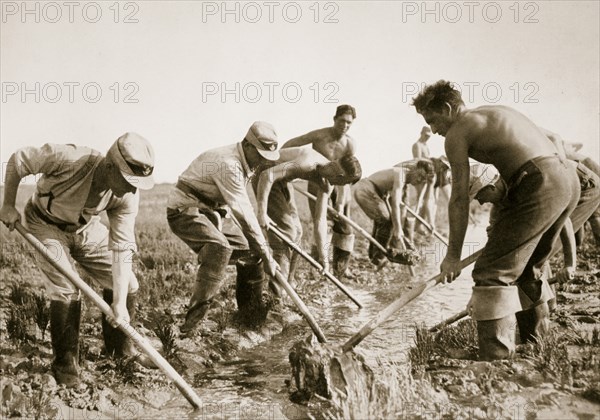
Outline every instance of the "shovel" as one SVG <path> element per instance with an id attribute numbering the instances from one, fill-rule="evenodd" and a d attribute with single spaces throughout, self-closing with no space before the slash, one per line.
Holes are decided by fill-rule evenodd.
<path id="1" fill-rule="evenodd" d="M 272 224 L 267 227 L 278 237 L 313 266 L 318 270 L 323 273 L 324 276 L 331 281 L 345 294 L 360 308 L 364 307 L 351 293 L 334 275 L 327 271 L 323 271 L 323 266 L 319 263 L 303 250 L 283 233 L 273 224 Z"/>
<path id="2" fill-rule="evenodd" d="M 118 328 L 134 341 L 134 342 L 150 359 L 158 368 L 162 370 L 169 379 L 173 381 L 175 385 L 192 406 L 196 409 L 200 408 L 202 404 L 201 399 L 170 364 L 161 356 L 159 352 L 147 342 L 145 338 L 141 335 L 127 322 L 122 321 L 118 323 Z M 109 305 L 86 283 L 77 276 L 74 276 L 65 271 L 61 265 L 55 260 L 48 257 L 49 252 L 43 243 L 42 243 L 17 221 L 14 226 L 18 232 L 56 269 L 63 275 L 88 298 L 109 318 L 113 318 L 113 312 Z"/>
<path id="3" fill-rule="evenodd" d="M 351 219 L 344 215 L 336 211 L 332 206 L 328 205 L 328 210 L 331 215 L 342 220 L 347 223 L 365 237 L 365 238 L 386 255 L 388 255 L 388 252 L 384 246 L 383 246 L 364 229 L 359 225 Z M 294 186 L 295 190 L 308 198 L 313 201 L 316 201 L 316 197 L 308 192 Z M 409 269 L 411 276 L 415 275 L 413 267 L 409 265 Z M 404 241 L 409 241 L 406 237 Z M 414 250 L 414 245 L 410 244 L 413 248 Z"/>
<path id="4" fill-rule="evenodd" d="M 352 349 L 362 341 L 368 335 L 400 309 L 427 290 L 443 281 L 441 272 L 426 282 L 422 282 L 408 292 L 397 299 L 380 312 L 372 319 L 360 329 L 360 331 L 350 338 L 342 347 L 342 351 L 346 352 Z M 476 261 L 484 250 L 479 250 L 460 262 L 460 268 L 463 269 Z"/>

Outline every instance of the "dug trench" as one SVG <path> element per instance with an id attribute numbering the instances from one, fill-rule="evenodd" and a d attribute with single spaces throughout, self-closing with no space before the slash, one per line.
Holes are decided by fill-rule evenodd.
<path id="1" fill-rule="evenodd" d="M 16 236 L 1 228 L 3 248 L 0 320 L 3 417 L 92 418 L 546 418 L 594 418 L 598 413 L 600 341 L 598 336 L 600 257 L 588 236 L 579 258 L 578 277 L 571 283 L 558 288 L 558 307 L 553 314 L 554 333 L 536 347 L 522 347 L 514 360 L 489 363 L 476 361 L 476 342 L 472 321 L 466 320 L 433 335 L 426 328 L 463 309 L 470 294 L 469 269 L 452 285 L 441 285 L 419 297 L 369 336 L 354 351 L 341 354 L 340 346 L 384 306 L 423 279 L 433 276 L 439 263 L 433 256 L 437 249 L 433 239 L 422 237 L 421 247 L 432 254 L 415 268 L 420 278 L 410 279 L 407 270 L 391 264 L 376 272 L 365 257 L 367 242 L 359 239 L 352 267 L 353 278 L 342 280 L 365 306 L 361 311 L 306 263 L 299 266 L 296 288 L 327 336 L 328 344 L 316 344 L 306 323 L 288 302 L 283 311 L 271 312 L 265 324 L 256 330 L 243 327 L 237 318 L 233 269 L 197 335 L 183 339 L 178 331 L 195 277 L 195 256 L 169 232 L 163 213 L 169 186 L 161 185 L 142 196 L 136 228 L 140 253 L 134 265 L 141 284 L 139 318 L 135 325 L 196 390 L 204 404 L 195 412 L 161 372 L 138 367 L 135 363 L 115 361 L 104 356 L 98 310 L 84 300 L 80 353 L 82 385 L 74 390 L 57 386 L 49 369 L 52 357 L 40 276 L 31 249 Z M 478 215 L 482 221 L 474 229 L 472 253 L 482 243 L 481 236 L 487 215 L 483 209 Z M 305 232 L 311 232 L 304 199 L 298 197 Z M 360 225 L 371 226 L 358 209 L 353 213 Z M 305 249 L 311 241 L 310 234 L 302 241 Z"/>

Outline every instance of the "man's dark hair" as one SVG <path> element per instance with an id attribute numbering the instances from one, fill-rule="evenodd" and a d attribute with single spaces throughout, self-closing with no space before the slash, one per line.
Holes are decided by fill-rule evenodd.
<path id="1" fill-rule="evenodd" d="M 449 104 L 454 108 L 464 104 L 461 96 L 461 92 L 455 88 L 451 82 L 443 80 L 440 80 L 431 85 L 427 85 L 417 96 L 413 98 L 412 104 L 420 115 L 425 110 L 439 111 L 443 108 L 445 103 Z"/>
<path id="2" fill-rule="evenodd" d="M 427 160 L 423 159 L 418 161 L 415 166 L 414 173 L 419 182 L 426 182 L 430 181 L 434 178 L 435 174 L 435 170 L 434 165 L 431 160 Z"/>
<path id="3" fill-rule="evenodd" d="M 339 161 L 340 165 L 347 175 L 353 179 L 350 183 L 354 183 L 361 179 L 362 175 L 362 169 L 360 163 L 356 157 L 352 155 L 344 155 Z"/>
<path id="4" fill-rule="evenodd" d="M 325 178 L 333 185 L 338 185 L 353 184 L 359 181 L 362 177 L 362 169 L 360 163 L 356 157 L 352 155 L 346 155 L 341 158 L 335 161 L 330 162 L 328 165 L 337 163 L 344 173 L 330 177 Z"/>
<path id="5" fill-rule="evenodd" d="M 353 119 L 356 119 L 356 112 L 355 108 L 350 105 L 345 104 L 337 107 L 335 116 L 333 117 L 335 118 L 348 113 L 352 115 Z"/>

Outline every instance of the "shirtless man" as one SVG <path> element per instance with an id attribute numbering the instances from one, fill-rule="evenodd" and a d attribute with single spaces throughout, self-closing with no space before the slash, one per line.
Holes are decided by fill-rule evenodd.
<path id="1" fill-rule="evenodd" d="M 347 155 L 353 156 L 355 152 L 354 140 L 347 133 L 357 115 L 354 107 L 347 105 L 341 105 L 337 107 L 333 126 L 315 130 L 286 142 L 281 148 L 297 147 L 311 144 L 313 149 L 325 156 L 328 160 L 333 161 Z M 339 277 L 346 274 L 354 242 L 354 237 L 351 227 L 345 222 L 335 220 L 333 226 L 332 244 L 333 248 L 333 264 L 334 274 Z M 350 217 L 350 199 L 351 195 L 349 185 L 336 187 L 331 195 L 334 207 L 340 212 Z M 313 182 L 309 182 L 308 191 L 314 195 L 319 193 L 319 186 Z M 315 204 L 309 201 L 309 208 L 315 220 Z"/>
<path id="2" fill-rule="evenodd" d="M 391 168 L 379 171 L 358 182 L 354 190 L 354 197 L 357 203 L 369 218 L 373 219 L 373 237 L 389 251 L 386 255 L 379 249 L 370 244 L 369 249 L 369 258 L 374 265 L 381 267 L 385 262 L 388 255 L 397 255 L 401 253 L 402 249 L 403 234 L 402 223 L 403 215 L 406 211 L 401 205 L 403 190 L 406 185 L 411 185 L 418 188 L 429 184 L 428 192 L 432 189 L 434 174 L 434 169 L 430 160 L 426 159 L 409 161 Z"/>
<path id="3" fill-rule="evenodd" d="M 256 187 L 257 193 L 257 218 L 262 228 L 266 230 L 270 220 L 293 241 L 299 244 L 302 233 L 302 228 L 295 203 L 293 187 L 288 183 L 295 179 L 303 179 L 318 185 L 318 189 L 314 217 L 314 235 L 317 246 L 318 259 L 325 271 L 329 271 L 329 267 L 327 247 L 327 210 L 328 200 L 332 190 L 332 185 L 344 185 L 354 183 L 360 179 L 362 175 L 360 164 L 354 156 L 347 155 L 335 161 L 330 161 L 321 154 L 309 148 L 297 147 L 281 149 L 279 158 L 274 167 L 264 170 L 260 176 Z M 269 232 L 268 237 L 275 259 L 278 263 L 282 274 L 287 277 L 290 264 L 291 252 L 287 244 L 281 242 L 276 235 Z"/>
<path id="4" fill-rule="evenodd" d="M 440 267 L 444 280 L 451 282 L 460 274 L 460 259 L 469 216 L 469 158 L 494 165 L 507 184 L 506 205 L 500 210 L 482 254 L 476 263 L 472 274 L 475 284 L 470 306 L 477 324 L 480 358 L 486 361 L 510 357 L 515 351 L 515 323 L 518 323 L 520 334 L 532 339 L 543 334 L 547 328 L 548 309 L 547 301 L 553 296 L 542 274 L 544 265 L 564 223 L 576 205 L 581 190 L 575 170 L 559 157 L 555 147 L 540 128 L 518 111 L 504 106 L 484 106 L 467 110 L 458 90 L 449 82 L 441 80 L 427 87 L 413 100 L 413 104 L 434 132 L 445 137 L 445 148 L 452 170 L 452 190 L 448 208 L 450 231 L 448 252 Z"/>
<path id="5" fill-rule="evenodd" d="M 431 136 L 431 130 L 429 126 L 424 126 L 421 131 L 420 137 L 417 142 L 413 143 L 412 150 L 413 158 L 430 158 L 430 153 L 427 144 L 427 142 Z"/>

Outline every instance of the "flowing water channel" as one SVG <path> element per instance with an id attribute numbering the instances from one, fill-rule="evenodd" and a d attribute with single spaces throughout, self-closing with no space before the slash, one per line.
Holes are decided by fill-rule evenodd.
<path id="1" fill-rule="evenodd" d="M 264 419 L 320 417 L 318 413 L 308 413 L 306 407 L 290 402 L 285 381 L 290 379 L 289 350 L 292 344 L 308 335 L 305 322 L 296 322 L 293 327 L 265 342 L 248 350 L 239 352 L 238 357 L 233 361 L 216 364 L 213 369 L 202 369 L 193 385 L 203 402 L 202 409 L 192 412 L 187 402 L 179 394 L 159 407 L 161 417 L 175 418 Z M 402 363 L 405 359 L 407 351 L 413 344 L 415 323 L 432 326 L 465 308 L 470 296 L 472 284 L 470 266 L 462 271 L 461 277 L 450 285 L 439 284 L 407 305 L 365 339 L 357 348 L 371 366 L 378 359 Z M 328 339 L 330 344 L 343 343 L 381 310 L 399 296 L 403 288 L 407 286 L 407 269 L 400 268 L 397 280 L 384 283 L 375 290 L 366 291 L 355 288 L 351 292 L 363 302 L 364 308 L 359 310 L 340 292 L 332 304 L 315 312 L 315 316 Z M 419 281 L 428 279 L 437 274 L 443 245 L 433 238 L 431 243 L 422 249 L 425 258 L 416 269 Z M 463 251 L 463 258 L 482 248 L 486 241 L 485 226 L 470 226 Z"/>

